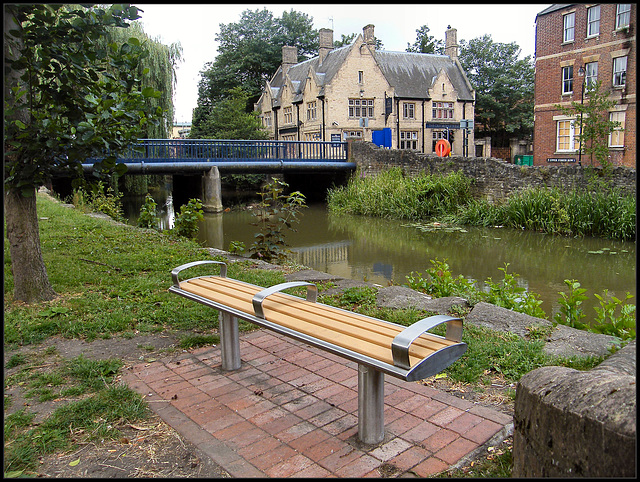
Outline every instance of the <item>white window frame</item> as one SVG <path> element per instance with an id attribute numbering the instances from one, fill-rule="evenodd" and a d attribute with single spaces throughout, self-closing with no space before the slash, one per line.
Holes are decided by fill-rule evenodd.
<path id="1" fill-rule="evenodd" d="M 354 138 L 361 139 L 363 136 L 363 132 L 359 130 L 353 131 L 349 130 L 351 131 L 345 131 L 344 135 L 345 133 L 346 138 Z"/>
<path id="2" fill-rule="evenodd" d="M 566 119 L 562 120 L 558 120 L 556 123 L 557 126 L 556 131 L 556 152 L 574 153 L 578 151 L 580 147 L 579 139 L 580 135 L 575 119 Z M 568 148 L 562 149 L 560 147 L 560 134 L 561 124 L 566 130 L 566 123 L 569 123 L 569 130 L 568 135 L 562 135 L 563 138 L 567 137 L 569 146 Z"/>
<path id="3" fill-rule="evenodd" d="M 628 60 L 626 55 L 621 57 L 614 57 L 612 64 L 613 71 L 612 80 L 614 87 L 622 87 L 626 85 L 626 77 Z"/>
<path id="4" fill-rule="evenodd" d="M 597 5 L 587 8 L 587 38 L 592 37 L 598 36 L 600 33 L 600 21 L 601 17 L 600 12 L 600 5 Z"/>
<path id="5" fill-rule="evenodd" d="M 575 12 L 573 12 L 563 16 L 563 43 L 569 42 L 573 42 L 575 39 Z"/>
<path id="6" fill-rule="evenodd" d="M 454 119 L 454 102 L 432 102 L 432 119 Z"/>
<path id="7" fill-rule="evenodd" d="M 562 95 L 570 94 L 573 93 L 573 64 L 568 66 L 562 67 L 561 71 L 562 73 Z"/>
<path id="8" fill-rule="evenodd" d="M 630 23 L 630 16 L 631 4 L 617 4 L 616 13 L 616 30 L 624 28 L 629 27 Z"/>
<path id="9" fill-rule="evenodd" d="M 400 149 L 418 150 L 417 143 L 418 145 L 418 131 L 400 131 Z"/>
<path id="10" fill-rule="evenodd" d="M 415 119 L 415 103 L 407 102 L 403 102 L 403 119 Z"/>
<path id="11" fill-rule="evenodd" d="M 608 147 L 624 147 L 624 133 L 626 117 L 626 113 L 623 111 L 614 111 L 616 112 L 611 112 L 609 117 L 610 121 L 614 121 L 620 122 L 621 126 L 614 128 L 614 131 L 609 134 Z"/>
<path id="12" fill-rule="evenodd" d="M 585 64 L 585 80 L 584 78 L 585 86 L 585 90 L 589 88 L 593 84 L 597 83 L 598 73 L 598 62 L 589 62 Z"/>

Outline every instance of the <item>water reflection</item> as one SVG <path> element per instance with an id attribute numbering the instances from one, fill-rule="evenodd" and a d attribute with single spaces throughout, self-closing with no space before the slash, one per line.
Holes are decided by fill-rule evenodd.
<path id="1" fill-rule="evenodd" d="M 585 311 L 590 319 L 595 313 L 592 307 L 599 306 L 593 292 L 600 294 L 605 289 L 618 298 L 623 298 L 626 292 L 636 295 L 635 269 L 636 251 L 635 243 L 607 240 L 596 238 L 569 238 L 504 228 L 467 228 L 467 232 L 422 231 L 398 221 L 347 215 L 337 216 L 329 214 L 325 205 L 312 205 L 304 210 L 296 232 L 288 232 L 286 238 L 296 262 L 327 273 L 348 278 L 373 282 L 384 286 L 406 284 L 406 276 L 414 272 L 425 273 L 431 266 L 430 260 L 447 260 L 453 274 L 482 282 L 490 278 L 497 283 L 505 276 L 499 269 L 509 263 L 508 272 L 519 274 L 518 285 L 538 294 L 543 301 L 542 307 L 550 318 L 558 308 L 559 291 L 567 291 L 564 279 L 577 279 L 586 290 L 590 300 L 585 303 Z M 227 250 L 231 241 L 242 242 L 249 248 L 258 229 L 250 224 L 255 220 L 249 211 L 234 211 L 217 214 L 206 213 L 197 236 L 202 245 Z M 163 217 L 165 226 L 171 226 L 173 221 L 173 206 L 170 197 L 164 200 Z"/>

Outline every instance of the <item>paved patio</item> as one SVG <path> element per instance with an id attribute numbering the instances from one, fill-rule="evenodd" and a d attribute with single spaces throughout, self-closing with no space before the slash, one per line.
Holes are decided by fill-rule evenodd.
<path id="1" fill-rule="evenodd" d="M 125 374 L 125 381 L 142 395 L 160 417 L 233 477 L 331 477 L 432 476 L 456 464 L 480 450 L 488 443 L 499 443 L 508 433 L 513 422 L 510 416 L 416 383 L 408 383 L 387 375 L 385 379 L 385 440 L 376 446 L 363 445 L 357 439 L 357 365 L 342 358 L 266 330 L 258 330 L 241 335 L 240 344 L 243 363 L 240 370 L 229 372 L 221 370 L 220 347 L 206 347 L 163 360 L 136 365 Z"/>

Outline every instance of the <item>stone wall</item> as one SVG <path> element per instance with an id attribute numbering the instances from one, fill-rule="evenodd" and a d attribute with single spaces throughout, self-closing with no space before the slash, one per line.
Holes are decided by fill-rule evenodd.
<path id="1" fill-rule="evenodd" d="M 475 180 L 473 194 L 477 197 L 484 197 L 492 201 L 504 199 L 514 192 L 529 187 L 560 187 L 566 190 L 574 188 L 585 189 L 588 185 L 588 168 L 575 165 L 543 166 L 532 167 L 514 165 L 495 158 L 475 158 L 454 156 L 443 158 L 433 155 L 424 154 L 413 151 L 381 148 L 372 143 L 364 141 L 354 141 L 349 144 L 349 159 L 358 165 L 360 175 L 366 177 L 394 167 L 401 167 L 407 175 L 443 173 L 444 174 L 461 170 L 464 175 Z M 616 166 L 613 170 L 612 179 L 614 185 L 624 191 L 636 195 L 636 169 Z M 597 172 L 601 172 L 601 168 L 593 168 Z"/>
<path id="2" fill-rule="evenodd" d="M 636 472 L 636 345 L 635 340 L 595 368 L 585 372 L 563 367 L 544 367 L 532 371 L 522 377 L 516 391 L 514 418 L 513 465 L 512 477 L 520 478 L 529 477 L 634 477 Z"/>

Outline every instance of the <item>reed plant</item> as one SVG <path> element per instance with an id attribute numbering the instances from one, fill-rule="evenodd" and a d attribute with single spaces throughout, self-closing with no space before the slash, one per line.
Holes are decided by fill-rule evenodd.
<path id="1" fill-rule="evenodd" d="M 363 178 L 353 177 L 347 184 L 329 190 L 327 200 L 329 209 L 333 212 L 388 218 L 412 220 L 423 220 L 450 212 L 471 201 L 470 188 L 472 181 L 458 172 L 445 175 L 428 175 L 406 176 L 400 168 L 393 168 L 372 177 Z"/>
<path id="2" fill-rule="evenodd" d="M 625 241 L 636 239 L 636 200 L 634 195 L 624 193 L 614 188 L 599 186 L 584 190 L 541 187 L 528 188 L 513 194 L 504 202 L 492 203 L 485 199 L 474 199 L 469 192 L 473 181 L 460 173 L 406 176 L 400 168 L 393 168 L 374 176 L 364 178 L 354 177 L 345 185 L 329 190 L 327 200 L 329 210 L 333 212 L 415 221 L 438 220 L 445 223 L 478 226 L 505 226 L 559 235 L 603 237 Z"/>

